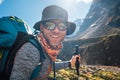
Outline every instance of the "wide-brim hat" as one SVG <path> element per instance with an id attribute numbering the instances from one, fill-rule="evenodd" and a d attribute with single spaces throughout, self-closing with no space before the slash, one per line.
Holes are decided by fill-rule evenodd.
<path id="1" fill-rule="evenodd" d="M 41 21 L 36 22 L 34 26 L 33 27 L 34 29 L 39 30 L 40 30 L 40 24 L 45 21 L 52 20 L 58 20 L 56 19 L 68 22 L 67 31 L 66 35 L 68 35 L 72 34 L 75 30 L 76 26 L 75 23 L 71 22 L 68 21 L 68 14 L 66 10 L 60 7 L 55 5 L 52 5 L 47 7 L 43 10 L 42 14 L 42 18 Z"/>

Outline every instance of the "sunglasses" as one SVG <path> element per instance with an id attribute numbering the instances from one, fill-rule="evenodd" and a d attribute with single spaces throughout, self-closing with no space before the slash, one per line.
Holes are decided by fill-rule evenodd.
<path id="1" fill-rule="evenodd" d="M 48 30 L 54 30 L 57 26 L 60 31 L 65 31 L 67 29 L 68 23 L 66 22 L 57 23 L 50 21 L 45 21 L 41 23 L 45 26 L 45 28 Z"/>

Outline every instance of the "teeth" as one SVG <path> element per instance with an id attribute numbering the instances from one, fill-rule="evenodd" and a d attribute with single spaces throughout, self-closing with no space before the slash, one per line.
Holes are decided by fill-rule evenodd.
<path id="1" fill-rule="evenodd" d="M 52 36 L 56 38 L 57 37 L 59 36 Z"/>
<path id="2" fill-rule="evenodd" d="M 51 36 L 54 38 L 58 38 L 58 36 Z"/>

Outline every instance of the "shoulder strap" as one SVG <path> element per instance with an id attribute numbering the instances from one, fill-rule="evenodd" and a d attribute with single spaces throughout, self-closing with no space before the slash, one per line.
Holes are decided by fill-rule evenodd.
<path id="1" fill-rule="evenodd" d="M 41 70 L 41 65 L 45 58 L 44 52 L 45 53 L 42 48 L 41 44 L 35 39 L 30 39 L 29 42 L 30 42 L 39 50 L 40 56 L 40 60 L 38 65 L 34 70 L 31 75 L 30 80 L 32 80 L 37 77 L 39 73 Z"/>
<path id="2" fill-rule="evenodd" d="M 34 38 L 29 40 L 29 42 L 35 46 L 39 51 L 40 55 L 40 61 L 38 62 L 42 62 L 45 58 L 44 52 L 45 53 L 43 50 L 41 44 L 37 41 L 39 40 L 36 40 L 35 36 Z"/>
<path id="3" fill-rule="evenodd" d="M 23 44 L 29 40 L 31 36 L 25 33 L 21 32 L 19 32 L 15 41 L 12 47 L 10 48 L 9 53 L 7 56 L 5 63 L 4 68 L 2 72 L 2 73 L 5 77 L 9 79 L 13 66 L 14 62 L 14 58 L 15 58 L 17 52 Z M 22 39 L 21 36 L 24 36 Z"/>
<path id="4" fill-rule="evenodd" d="M 26 35 L 23 40 L 21 40 L 21 41 L 18 45 L 16 41 L 11 49 L 7 59 L 5 65 L 2 75 L 4 76 L 2 77 L 6 77 L 5 80 L 8 80 L 10 76 L 14 62 L 14 58 L 15 58 L 17 52 L 24 43 L 29 42 L 35 46 L 39 51 L 40 55 L 40 59 L 39 62 L 43 62 L 43 61 L 45 58 L 44 52 L 43 52 L 41 44 L 35 39 L 35 37 L 28 35 Z M 38 65 L 33 72 L 31 76 L 31 80 L 36 77 L 41 69 L 41 65 Z M 18 38 L 16 39 L 21 39 L 21 37 L 19 37 L 20 36 L 21 35 L 25 35 L 20 33 L 19 36 L 18 34 Z"/>

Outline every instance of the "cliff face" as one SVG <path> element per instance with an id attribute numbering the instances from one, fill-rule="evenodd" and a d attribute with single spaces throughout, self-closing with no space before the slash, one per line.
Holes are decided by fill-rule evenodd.
<path id="1" fill-rule="evenodd" d="M 99 38 L 101 40 L 98 40 L 98 42 L 91 45 L 89 45 L 86 47 L 82 48 L 82 45 L 79 50 L 81 51 L 82 63 L 84 64 L 88 64 L 93 65 L 91 64 L 95 65 L 93 64 L 108 65 L 120 65 L 120 57 L 119 59 L 120 53 L 120 45 L 119 47 L 120 41 L 120 36 L 118 35 L 114 35 L 110 36 L 106 36 Z"/>
<path id="2" fill-rule="evenodd" d="M 84 49 L 81 53 L 82 61 L 83 63 L 88 64 L 93 64 L 110 65 L 120 65 L 120 58 L 117 56 L 120 56 L 120 38 L 120 0 L 94 0 L 88 13 L 83 23 L 82 28 L 80 31 L 81 34 L 79 36 L 80 39 L 87 39 L 89 40 L 91 38 L 98 38 L 100 39 L 96 42 L 94 42 L 94 45 L 89 45 L 86 47 L 82 48 L 82 46 L 80 46 L 80 50 L 83 49 Z"/>
<path id="3" fill-rule="evenodd" d="M 61 52 L 61 55 L 64 55 L 64 58 L 67 59 L 71 57 L 74 50 L 75 45 L 79 45 L 79 52 L 81 55 L 83 65 L 84 64 L 92 64 L 109 65 L 120 65 L 120 58 L 117 56 L 120 56 L 120 0 L 93 0 L 93 2 L 89 11 L 84 20 L 82 26 L 81 24 L 79 32 L 75 39 L 74 40 L 66 41 L 64 41 L 64 48 Z"/>
<path id="4" fill-rule="evenodd" d="M 94 0 L 88 13 L 84 21 L 82 26 L 81 27 L 80 33 L 82 34 L 78 35 L 81 37 L 79 38 L 92 38 L 99 37 L 111 34 L 120 34 L 120 29 L 119 31 L 120 23 L 120 0 Z"/>

